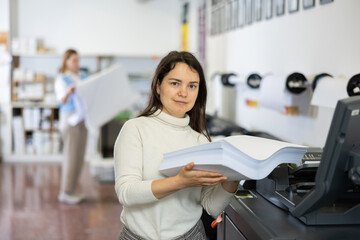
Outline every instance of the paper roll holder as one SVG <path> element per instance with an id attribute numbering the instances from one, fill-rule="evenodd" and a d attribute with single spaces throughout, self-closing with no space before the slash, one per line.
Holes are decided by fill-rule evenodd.
<path id="1" fill-rule="evenodd" d="M 324 73 L 319 74 L 315 76 L 313 82 L 309 82 L 303 74 L 296 72 L 294 72 L 287 77 L 286 84 L 286 88 L 292 93 L 296 94 L 300 94 L 306 90 L 308 88 L 310 88 L 314 91 L 319 81 L 324 77 L 332 77 L 330 74 Z"/>
<path id="2" fill-rule="evenodd" d="M 287 77 L 286 82 L 286 86 L 287 90 L 294 94 L 300 94 L 308 88 L 310 88 L 314 91 L 318 83 L 322 78 L 327 77 L 334 77 L 327 73 L 322 73 L 315 76 L 313 81 L 309 82 L 303 74 L 298 72 L 294 72 Z M 351 77 L 347 85 L 347 90 L 349 97 L 353 96 L 360 95 L 360 74 L 357 74 Z M 246 83 L 249 87 L 255 89 L 259 88 L 263 77 L 257 73 L 251 73 L 247 78 Z M 238 76 L 234 73 L 215 73 L 212 78 L 220 74 L 221 83 L 225 86 L 233 87 L 235 84 L 229 81 L 229 78 L 233 76 Z"/>
<path id="3" fill-rule="evenodd" d="M 233 83 L 229 81 L 230 77 L 234 76 L 238 76 L 234 73 L 221 73 L 217 72 L 212 75 L 211 80 L 213 80 L 216 78 L 214 77 L 220 76 L 220 79 L 223 86 L 233 87 L 236 85 Z"/>
<path id="4" fill-rule="evenodd" d="M 313 91 L 314 91 L 316 87 L 320 80 L 324 77 L 332 77 L 330 74 L 324 73 L 319 74 L 315 76 L 314 81 L 311 83 L 306 80 L 305 76 L 300 73 L 294 73 L 289 75 L 286 82 L 286 86 L 289 91 L 297 94 L 301 93 L 307 89 L 305 88 L 311 87 Z M 360 74 L 357 74 L 350 78 L 347 85 L 347 92 L 349 97 L 353 96 L 360 95 Z"/>
<path id="5" fill-rule="evenodd" d="M 251 88 L 256 89 L 260 87 L 260 85 L 262 78 L 259 74 L 255 73 L 253 73 L 249 75 L 247 79 L 247 85 Z"/>
<path id="6" fill-rule="evenodd" d="M 310 85 L 311 87 L 311 83 L 309 83 L 303 74 L 295 72 L 295 73 L 290 74 L 287 78 L 286 83 L 286 87 L 291 93 L 295 94 L 299 94 L 306 90 Z M 252 73 L 248 76 L 247 81 L 247 85 L 251 88 L 255 89 L 259 88 L 263 77 L 256 73 Z"/>
<path id="7" fill-rule="evenodd" d="M 351 78 L 350 79 L 347 86 L 347 91 L 349 96 L 355 96 L 360 95 L 360 74 L 356 74 L 358 75 L 355 75 Z"/>

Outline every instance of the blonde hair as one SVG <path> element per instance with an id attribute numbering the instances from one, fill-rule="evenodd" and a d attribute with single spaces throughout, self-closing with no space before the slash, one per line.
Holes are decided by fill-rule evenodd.
<path id="1" fill-rule="evenodd" d="M 65 73 L 67 69 L 66 62 L 71 56 L 75 54 L 78 55 L 77 51 L 73 49 L 69 49 L 64 53 L 63 57 L 62 64 L 59 71 L 61 73 Z"/>

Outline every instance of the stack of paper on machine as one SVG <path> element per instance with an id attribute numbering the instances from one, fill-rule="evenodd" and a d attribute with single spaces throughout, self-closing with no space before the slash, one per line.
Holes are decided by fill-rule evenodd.
<path id="1" fill-rule="evenodd" d="M 268 139 L 244 135 L 226 137 L 220 141 L 205 144 L 169 153 L 164 154 L 164 158 L 159 170 L 163 174 L 167 176 L 175 176 L 185 164 L 192 162 L 196 163 L 193 169 L 220 172 L 230 180 L 262 179 L 269 175 L 279 164 L 288 163 L 301 164 L 299 163 L 309 147 Z"/>

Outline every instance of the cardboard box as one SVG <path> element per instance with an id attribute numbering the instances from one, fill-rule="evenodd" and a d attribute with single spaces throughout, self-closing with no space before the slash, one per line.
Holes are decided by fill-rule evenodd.
<path id="1" fill-rule="evenodd" d="M 0 49 L 5 48 L 7 51 L 8 47 L 8 33 L 6 32 L 0 32 Z"/>

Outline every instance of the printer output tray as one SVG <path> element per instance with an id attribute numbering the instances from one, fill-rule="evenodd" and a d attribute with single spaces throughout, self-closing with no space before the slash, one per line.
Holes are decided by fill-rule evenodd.
<path id="1" fill-rule="evenodd" d="M 282 164 L 277 167 L 268 177 L 261 180 L 256 181 L 256 191 L 273 204 L 289 212 L 303 222 L 308 225 L 360 224 L 360 205 L 359 201 L 360 197 L 360 193 L 356 192 L 348 192 L 344 193 L 342 198 L 330 206 L 324 206 L 320 209 L 306 213 L 302 216 L 297 216 L 292 213 L 296 208 L 312 190 L 315 186 L 315 178 L 318 165 L 314 164 L 310 164 L 296 167 L 286 164 Z"/>

